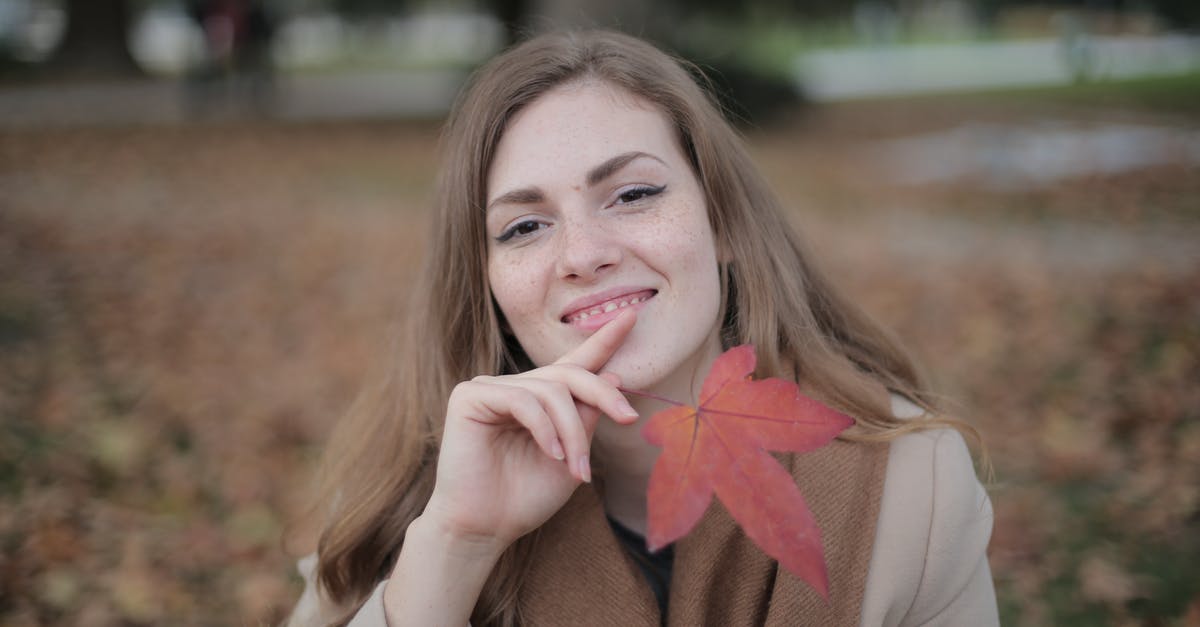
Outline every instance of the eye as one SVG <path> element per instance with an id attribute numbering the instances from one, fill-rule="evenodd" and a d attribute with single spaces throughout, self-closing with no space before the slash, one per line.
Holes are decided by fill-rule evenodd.
<path id="1" fill-rule="evenodd" d="M 497 242 L 502 243 L 506 242 L 516 237 L 522 237 L 530 235 L 546 225 L 534 220 L 522 220 L 512 225 L 497 237 L 495 238 Z"/>
<path id="2" fill-rule="evenodd" d="M 631 204 L 649 197 L 657 195 L 661 193 L 665 190 L 666 186 L 649 186 L 641 185 L 622 191 L 617 197 L 617 201 L 613 204 Z"/>

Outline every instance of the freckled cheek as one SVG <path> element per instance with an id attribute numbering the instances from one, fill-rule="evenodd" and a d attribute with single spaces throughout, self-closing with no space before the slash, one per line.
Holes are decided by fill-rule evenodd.
<path id="1" fill-rule="evenodd" d="M 489 269 L 489 281 L 493 295 L 511 325 L 519 326 L 537 318 L 541 310 L 544 294 L 544 288 L 536 275 L 523 268 L 524 264 L 500 259 L 494 262 Z"/>
<path id="2" fill-rule="evenodd" d="M 677 293 L 678 297 L 688 301 L 691 308 L 702 305 L 693 299 L 703 296 L 705 308 L 710 307 L 715 311 L 719 304 L 719 287 L 718 262 L 715 244 L 705 213 L 688 206 L 683 214 L 689 219 L 680 219 L 668 229 L 662 231 L 656 241 L 647 243 L 651 246 L 645 250 L 653 250 L 660 270 L 666 273 L 681 291 Z M 703 309 L 694 309 L 693 313 L 700 315 Z"/>
<path id="3" fill-rule="evenodd" d="M 546 285 L 522 263 L 500 268 L 493 267 L 489 274 L 493 294 L 510 328 L 528 356 L 536 366 L 543 366 L 551 362 L 559 356 L 552 330 L 553 325 L 547 324 L 545 307 Z"/>
<path id="4" fill-rule="evenodd" d="M 691 225 L 684 223 L 676 223 L 661 229 L 655 229 L 643 242 L 644 250 L 655 251 L 655 256 L 664 263 L 673 266 L 695 269 L 699 264 L 708 265 L 716 259 L 715 250 L 711 234 L 705 225 Z"/>

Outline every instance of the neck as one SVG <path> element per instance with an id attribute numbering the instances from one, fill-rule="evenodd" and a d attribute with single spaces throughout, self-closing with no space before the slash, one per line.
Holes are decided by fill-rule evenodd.
<path id="1" fill-rule="evenodd" d="M 642 428 L 653 414 L 671 406 L 666 402 L 642 395 L 626 394 L 627 398 L 641 418 L 633 425 L 621 425 L 609 420 L 602 420 L 598 425 L 593 444 L 596 459 L 602 460 L 604 471 L 604 500 L 606 513 L 626 527 L 644 535 L 647 515 L 646 496 L 650 474 L 661 449 L 648 443 L 641 434 Z M 647 389 L 637 390 L 685 404 L 695 404 L 704 379 L 715 357 L 720 354 L 720 344 L 715 335 L 686 363 L 665 379 Z"/>

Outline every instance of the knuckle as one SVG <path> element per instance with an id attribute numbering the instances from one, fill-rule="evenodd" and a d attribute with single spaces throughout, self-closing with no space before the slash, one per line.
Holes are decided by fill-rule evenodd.
<path id="1" fill-rule="evenodd" d="M 513 386 L 509 387 L 504 387 L 502 393 L 506 395 L 512 403 L 529 406 L 532 402 L 536 404 L 536 398 L 532 392 L 527 389 L 520 387 Z"/>
<path id="2" fill-rule="evenodd" d="M 550 391 L 554 394 L 560 396 L 569 396 L 571 391 L 568 385 L 560 381 L 549 382 Z"/>
<path id="3" fill-rule="evenodd" d="M 468 394 L 475 387 L 474 380 L 470 381 L 466 381 L 460 382 L 453 387 L 450 394 L 451 399 L 462 397 L 464 394 Z"/>
<path id="4" fill-rule="evenodd" d="M 575 363 L 565 363 L 560 365 L 561 369 L 568 374 L 589 374 L 589 371 L 585 368 Z"/>

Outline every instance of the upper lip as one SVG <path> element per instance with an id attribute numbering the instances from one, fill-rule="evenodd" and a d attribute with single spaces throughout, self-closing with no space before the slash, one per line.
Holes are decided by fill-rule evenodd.
<path id="1" fill-rule="evenodd" d="M 560 320 L 565 320 L 572 315 L 592 308 L 604 302 L 616 299 L 622 296 L 629 296 L 641 292 L 650 291 L 657 293 L 655 289 L 647 287 L 634 287 L 622 286 L 612 288 L 584 296 L 574 300 L 567 304 L 560 314 Z"/>

